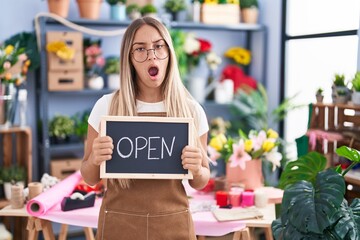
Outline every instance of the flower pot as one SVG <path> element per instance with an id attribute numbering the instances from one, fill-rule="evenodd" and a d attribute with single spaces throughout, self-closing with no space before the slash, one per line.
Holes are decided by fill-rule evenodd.
<path id="1" fill-rule="evenodd" d="M 0 83 L 0 129 L 5 129 L 11 127 L 13 124 L 14 116 L 15 116 L 17 97 L 17 89 L 13 83 Z"/>
<path id="2" fill-rule="evenodd" d="M 100 12 L 101 0 L 77 0 L 78 7 L 79 9 L 80 17 L 83 18 L 91 19 L 95 20 L 99 18 Z"/>
<path id="3" fill-rule="evenodd" d="M 5 197 L 7 200 L 11 200 L 11 188 L 13 184 L 10 182 L 4 182 L 4 185 L 3 183 Z M 22 181 L 18 182 L 15 184 L 18 185 L 24 186 L 24 182 Z"/>
<path id="4" fill-rule="evenodd" d="M 238 185 L 243 187 L 246 189 L 251 189 L 253 190 L 261 187 L 264 185 L 264 181 L 262 171 L 262 161 L 257 159 L 253 159 L 253 160 L 248 161 L 247 160 L 245 169 L 242 169 L 238 166 L 234 167 L 230 167 L 230 163 L 227 164 L 226 171 L 226 176 L 228 187 L 230 187 L 233 185 Z"/>
<path id="5" fill-rule="evenodd" d="M 316 95 L 316 99 L 317 103 L 322 103 L 323 101 L 324 96 L 322 95 Z"/>
<path id="6" fill-rule="evenodd" d="M 109 89 L 114 90 L 116 90 L 120 88 L 120 75 L 118 74 L 109 74 L 108 76 L 108 80 L 107 84 Z"/>
<path id="7" fill-rule="evenodd" d="M 122 21 L 126 20 L 126 5 L 122 4 L 115 4 L 110 6 L 110 19 L 113 20 Z"/>
<path id="8" fill-rule="evenodd" d="M 70 0 L 48 0 L 48 8 L 50 13 L 53 13 L 62 17 L 65 18 L 68 16 Z"/>
<path id="9" fill-rule="evenodd" d="M 103 77 L 95 75 L 95 76 L 90 77 L 88 80 L 88 88 L 92 89 L 97 90 L 103 89 L 104 85 L 104 81 Z"/>
<path id="10" fill-rule="evenodd" d="M 360 105 L 360 92 L 354 91 L 352 94 L 352 103 L 356 105 Z"/>
<path id="11" fill-rule="evenodd" d="M 250 8 L 246 8 L 241 10 L 241 14 L 242 22 L 250 24 L 256 24 L 258 19 L 258 8 L 254 7 Z"/>

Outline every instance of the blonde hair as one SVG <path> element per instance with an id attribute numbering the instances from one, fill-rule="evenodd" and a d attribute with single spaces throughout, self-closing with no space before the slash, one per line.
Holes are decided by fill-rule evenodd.
<path id="1" fill-rule="evenodd" d="M 130 116 L 137 116 L 138 114 L 136 108 L 136 99 L 138 88 L 136 81 L 136 72 L 131 60 L 131 49 L 136 31 L 142 26 L 147 25 L 154 27 L 160 34 L 168 46 L 169 50 L 169 63 L 166 71 L 165 78 L 161 86 L 163 95 L 166 116 L 171 117 L 194 118 L 193 141 L 197 147 L 202 147 L 198 134 L 198 113 L 196 112 L 195 101 L 189 93 L 181 80 L 176 57 L 170 34 L 164 25 L 157 20 L 151 17 L 144 17 L 134 20 L 129 26 L 124 34 L 122 41 L 120 57 L 121 61 L 120 68 L 120 77 L 121 81 L 119 90 L 115 93 L 110 106 L 109 113 L 111 115 Z M 117 182 L 121 188 L 130 188 L 130 179 L 110 179 L 110 181 Z"/>

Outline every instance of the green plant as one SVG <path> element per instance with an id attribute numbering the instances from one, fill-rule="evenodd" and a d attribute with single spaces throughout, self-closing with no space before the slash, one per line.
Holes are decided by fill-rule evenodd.
<path id="1" fill-rule="evenodd" d="M 186 9 L 186 4 L 185 0 L 166 0 L 164 7 L 167 12 L 174 13 L 181 11 Z"/>
<path id="2" fill-rule="evenodd" d="M 250 8 L 254 8 L 252 7 L 258 8 L 258 0 L 240 0 L 240 7 L 241 9 Z"/>
<path id="3" fill-rule="evenodd" d="M 126 14 L 129 15 L 134 12 L 140 12 L 141 8 L 139 5 L 134 3 L 135 4 L 131 4 L 126 7 Z"/>
<path id="4" fill-rule="evenodd" d="M 281 217 L 276 220 L 272 223 L 272 228 L 275 239 L 346 239 L 360 239 L 360 199 L 354 199 L 349 207 L 345 197 L 346 187 L 344 177 L 348 171 L 360 162 L 360 154 L 357 150 L 344 146 L 342 146 L 335 151 L 340 156 L 348 159 L 353 162 L 347 169 L 342 170 L 340 166 L 324 170 L 326 166 L 326 158 L 318 152 L 311 152 L 301 157 L 297 160 L 287 164 L 280 178 L 280 187 L 285 189 L 281 209 Z"/>
<path id="5" fill-rule="evenodd" d="M 333 83 L 336 87 L 344 87 L 346 86 L 345 81 L 345 76 L 342 74 L 335 74 L 334 78 Z"/>
<path id="6" fill-rule="evenodd" d="M 20 181 L 25 181 L 27 176 L 25 167 L 14 165 L 11 166 L 2 168 L 0 172 L 0 184 L 2 183 L 9 182 L 13 183 L 13 184 Z"/>
<path id="7" fill-rule="evenodd" d="M 323 91 L 323 87 L 322 89 L 321 87 L 317 89 L 316 92 L 317 97 L 318 96 L 322 95 L 324 90 Z"/>
<path id="8" fill-rule="evenodd" d="M 49 133 L 50 137 L 55 137 L 59 139 L 67 139 L 65 138 L 71 135 L 74 134 L 75 125 L 74 120 L 69 117 L 70 116 L 60 115 L 55 115 L 51 120 L 49 124 Z"/>
<path id="9" fill-rule="evenodd" d="M 90 113 L 90 111 L 86 111 L 81 114 L 82 113 L 78 113 L 73 116 L 73 120 L 75 125 L 74 132 L 77 136 L 84 140 L 85 139 L 87 135 L 88 125 L 88 120 Z"/>
<path id="10" fill-rule="evenodd" d="M 360 92 L 360 71 L 358 71 L 355 75 L 351 82 L 352 83 L 352 87 L 356 92 Z"/>
<path id="11" fill-rule="evenodd" d="M 147 4 L 143 6 L 140 10 L 141 14 L 143 15 L 153 13 L 157 13 L 157 8 L 152 4 Z"/>
<path id="12" fill-rule="evenodd" d="M 110 5 L 114 5 L 122 3 L 120 4 L 126 4 L 126 0 L 106 0 L 106 2 Z"/>
<path id="13" fill-rule="evenodd" d="M 119 74 L 120 70 L 120 61 L 119 57 L 108 57 L 106 58 L 105 67 L 105 73 L 108 74 Z"/>

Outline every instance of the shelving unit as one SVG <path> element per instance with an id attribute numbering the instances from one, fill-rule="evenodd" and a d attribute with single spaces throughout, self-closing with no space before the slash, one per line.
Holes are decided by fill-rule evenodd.
<path id="1" fill-rule="evenodd" d="M 50 145 L 48 128 L 49 114 L 49 99 L 56 97 L 72 98 L 101 96 L 112 91 L 106 89 L 99 91 L 90 90 L 62 92 L 49 92 L 47 78 L 47 55 L 45 47 L 46 43 L 46 33 L 49 27 L 59 27 L 68 29 L 60 23 L 52 19 L 45 17 L 40 17 L 39 21 L 41 45 L 41 68 L 39 74 L 40 84 L 38 88 L 37 100 L 38 104 L 37 115 L 37 119 L 41 121 L 41 133 L 39 147 L 39 173 L 42 174 L 49 171 L 51 158 L 57 154 L 61 154 L 82 151 L 84 146 L 83 144 Z M 195 31 L 200 30 L 212 32 L 220 31 L 240 33 L 245 33 L 245 47 L 251 50 L 252 34 L 258 32 L 263 33 L 262 50 L 261 62 L 262 68 L 261 81 L 266 87 L 266 79 L 265 81 L 266 71 L 265 65 L 266 57 L 266 40 L 267 34 L 265 26 L 256 24 L 217 25 L 212 25 L 199 23 L 185 22 L 171 22 L 168 27 L 176 29 L 182 29 L 188 31 Z M 74 19 L 67 19 L 73 23 L 81 26 L 92 27 L 112 28 L 116 27 L 116 29 L 129 26 L 130 21 L 121 22 L 109 20 L 96 20 Z M 208 102 L 204 104 L 205 111 L 210 111 L 210 116 L 214 116 L 220 112 L 229 114 L 227 109 L 228 105 L 220 105 L 212 102 Z M 249 72 L 248 67 L 244 71 Z"/>

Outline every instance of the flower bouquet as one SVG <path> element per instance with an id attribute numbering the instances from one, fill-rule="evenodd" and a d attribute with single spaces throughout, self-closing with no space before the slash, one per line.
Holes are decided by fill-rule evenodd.
<path id="1" fill-rule="evenodd" d="M 197 38 L 194 33 L 188 33 L 186 37 L 184 45 L 184 49 L 187 55 L 187 59 L 188 65 L 189 70 L 199 65 L 199 63 L 200 59 L 206 55 L 206 53 L 210 52 L 212 47 L 211 43 L 205 39 Z"/>

